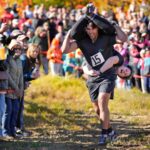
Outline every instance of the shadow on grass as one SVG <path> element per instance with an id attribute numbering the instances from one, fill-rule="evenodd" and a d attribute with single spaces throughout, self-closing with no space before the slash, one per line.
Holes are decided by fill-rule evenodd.
<path id="1" fill-rule="evenodd" d="M 111 121 L 113 128 L 117 129 L 118 137 L 118 141 L 113 144 L 109 144 L 102 147 L 97 145 L 100 132 L 100 126 L 97 120 L 92 122 L 90 120 L 97 117 L 88 115 L 83 112 L 76 111 L 70 110 L 65 110 L 49 109 L 45 106 L 39 106 L 35 103 L 31 102 L 26 102 L 31 107 L 27 107 L 26 111 L 29 113 L 36 113 L 38 116 L 25 116 L 26 124 L 27 127 L 30 128 L 33 133 L 31 137 L 24 138 L 14 141 L 4 142 L 0 142 L 0 150 L 104 150 L 102 149 L 109 150 L 114 150 L 123 149 L 121 150 L 130 149 L 143 149 L 143 147 L 148 147 L 150 140 L 150 128 L 143 128 L 140 126 L 130 124 L 121 118 Z M 72 126 L 79 126 L 81 129 L 71 130 L 69 127 Z M 41 115 L 45 111 L 46 116 Z M 65 113 L 60 113 L 59 111 L 63 111 Z M 43 124 L 47 124 L 47 126 L 42 126 Z M 50 128 L 55 126 L 55 129 Z M 65 126 L 68 125 L 68 128 Z"/>
<path id="2" fill-rule="evenodd" d="M 83 128 L 88 129 L 88 126 L 87 126 L 89 123 L 87 118 L 91 118 L 91 116 L 85 116 L 84 112 L 79 111 L 75 111 L 68 109 L 60 109 L 54 108 L 56 109 L 50 109 L 45 106 L 40 106 L 36 103 L 30 102 L 26 102 L 28 106 L 26 109 L 27 112 L 33 114 L 31 113 L 37 114 L 32 116 L 33 115 L 27 116 L 25 114 L 26 125 L 27 123 L 28 127 L 32 127 L 42 123 L 46 123 L 51 125 L 49 126 L 54 126 L 59 129 L 60 128 L 65 125 L 73 125 L 78 126 Z"/>

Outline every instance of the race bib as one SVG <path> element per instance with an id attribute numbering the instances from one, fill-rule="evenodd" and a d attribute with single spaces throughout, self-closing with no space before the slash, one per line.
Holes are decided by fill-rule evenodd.
<path id="1" fill-rule="evenodd" d="M 92 66 L 94 67 L 98 65 L 99 65 L 105 61 L 105 60 L 102 54 L 100 53 L 102 52 L 98 52 L 98 53 L 92 56 L 91 57 Z"/>

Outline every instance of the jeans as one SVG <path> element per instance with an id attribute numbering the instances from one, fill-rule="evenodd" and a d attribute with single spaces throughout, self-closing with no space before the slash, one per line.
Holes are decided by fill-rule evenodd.
<path id="1" fill-rule="evenodd" d="M 141 79 L 139 78 L 134 78 L 135 82 L 135 86 L 139 89 L 141 90 Z M 135 75 L 142 75 L 140 73 L 140 69 L 135 65 L 133 67 L 133 71 Z"/>
<path id="2" fill-rule="evenodd" d="M 56 63 L 49 61 L 49 65 L 51 70 L 51 74 L 54 75 L 58 75 L 62 76 L 63 74 L 62 64 L 58 63 Z"/>
<path id="3" fill-rule="evenodd" d="M 144 85 L 146 93 L 150 93 L 150 77 L 144 77 Z"/>
<path id="4" fill-rule="evenodd" d="M 48 58 L 47 60 L 46 56 L 41 55 L 40 57 L 41 59 L 41 63 L 43 67 L 45 75 L 46 74 L 47 75 L 49 71 L 48 64 Z"/>
<path id="5" fill-rule="evenodd" d="M 23 116 L 24 106 L 24 97 L 20 100 L 19 105 L 19 110 L 17 118 L 16 127 L 20 129 L 23 129 L 24 127 L 24 120 Z"/>
<path id="6" fill-rule="evenodd" d="M 15 136 L 15 130 L 17 118 L 19 109 L 19 104 L 20 100 L 18 99 L 13 99 L 5 97 L 7 98 L 5 98 L 6 108 L 3 120 L 3 134 L 4 136 L 8 135 L 11 136 Z"/>
<path id="7" fill-rule="evenodd" d="M 5 108 L 5 94 L 0 94 L 0 136 L 3 136 L 2 126 L 2 122 L 4 115 L 6 106 Z"/>
<path id="8" fill-rule="evenodd" d="M 126 79 L 125 82 L 125 89 L 131 90 L 130 89 L 132 88 L 132 84 L 130 79 Z"/>

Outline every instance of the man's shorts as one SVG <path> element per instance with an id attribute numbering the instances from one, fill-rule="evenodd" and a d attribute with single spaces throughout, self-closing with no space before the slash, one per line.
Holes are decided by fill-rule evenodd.
<path id="1" fill-rule="evenodd" d="M 107 79 L 97 78 L 91 78 L 87 80 L 87 86 L 91 100 L 92 101 L 94 102 L 98 100 L 98 97 L 99 93 L 112 93 L 114 89 L 115 85 L 115 80 L 110 79 L 106 78 Z"/>

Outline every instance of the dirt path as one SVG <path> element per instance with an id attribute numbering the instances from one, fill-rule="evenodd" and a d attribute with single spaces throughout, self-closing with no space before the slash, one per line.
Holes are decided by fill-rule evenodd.
<path id="1" fill-rule="evenodd" d="M 52 131 L 45 127 L 31 129 L 33 133 L 31 137 L 21 139 L 13 141 L 6 142 L 2 141 L 0 143 L 0 150 L 15 150 L 19 149 L 30 150 L 142 150 L 146 150 L 150 149 L 150 125 L 144 126 L 131 125 L 122 118 L 117 116 L 118 115 L 113 115 L 113 119 L 112 124 L 117 130 L 118 134 L 118 140 L 112 144 L 110 143 L 106 146 L 98 146 L 97 143 L 100 131 L 98 122 L 97 124 L 91 124 L 84 126 L 82 123 L 78 125 L 82 125 L 82 130 L 78 131 L 69 131 L 62 129 Z M 87 117 L 91 118 L 91 116 L 81 117 L 87 119 L 89 118 Z"/>

